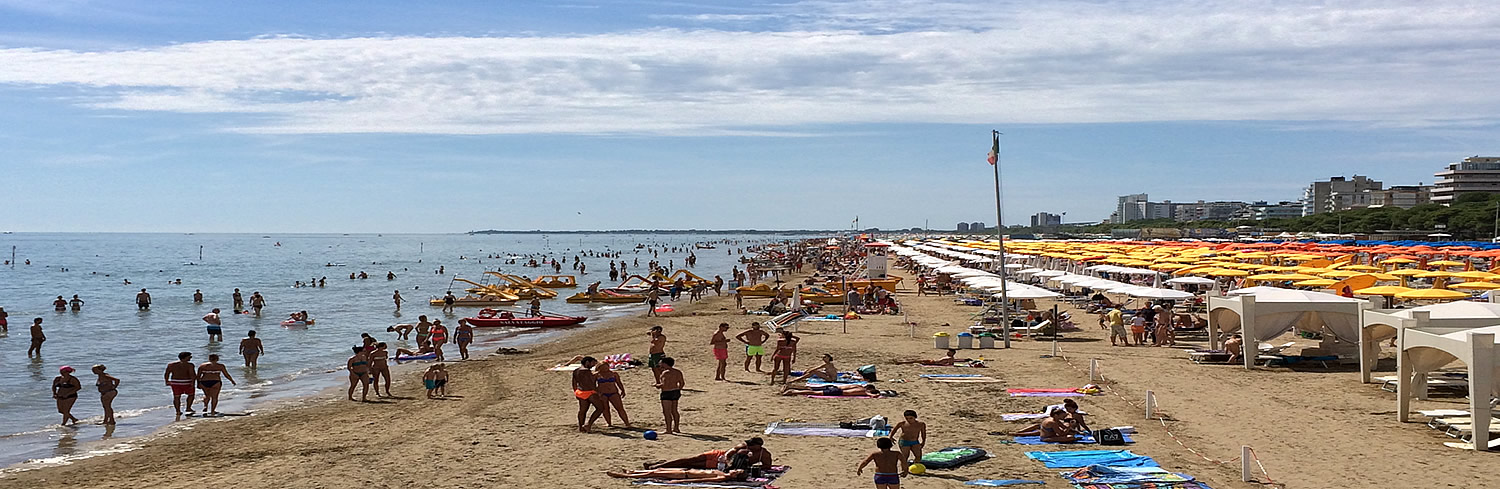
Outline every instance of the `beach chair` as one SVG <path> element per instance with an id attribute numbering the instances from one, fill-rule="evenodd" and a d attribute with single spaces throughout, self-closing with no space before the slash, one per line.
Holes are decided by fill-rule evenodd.
<path id="1" fill-rule="evenodd" d="M 1427 384 L 1429 391 L 1438 390 L 1450 390 L 1467 391 L 1469 386 L 1467 379 L 1453 377 L 1445 374 L 1433 374 L 1428 377 Z M 1381 383 L 1381 389 L 1390 392 L 1396 392 L 1398 388 L 1398 376 L 1381 376 L 1371 379 Z"/>
<path id="2" fill-rule="evenodd" d="M 1230 353 L 1219 350 L 1196 350 L 1189 352 L 1189 359 L 1194 363 L 1202 364 L 1205 363 L 1226 363 L 1232 356 Z"/>

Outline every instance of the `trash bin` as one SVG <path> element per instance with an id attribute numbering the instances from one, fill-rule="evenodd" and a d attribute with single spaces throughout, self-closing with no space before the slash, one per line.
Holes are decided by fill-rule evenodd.
<path id="1" fill-rule="evenodd" d="M 944 350 L 950 349 L 950 335 L 945 332 L 939 332 L 934 334 L 935 344 L 935 349 Z"/>
<path id="2" fill-rule="evenodd" d="M 978 348 L 983 349 L 991 349 L 995 348 L 995 335 L 988 333 L 983 333 L 978 336 Z"/>
<path id="3" fill-rule="evenodd" d="M 970 333 L 965 332 L 957 335 L 958 339 L 957 349 L 969 349 L 973 348 L 973 343 L 974 335 Z"/>

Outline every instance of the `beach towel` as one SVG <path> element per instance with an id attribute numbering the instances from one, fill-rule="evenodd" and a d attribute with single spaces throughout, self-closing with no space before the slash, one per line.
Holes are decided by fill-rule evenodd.
<path id="1" fill-rule="evenodd" d="M 868 396 L 836 396 L 814 395 L 808 395 L 807 398 L 814 399 L 873 399 L 878 397 Z"/>
<path id="2" fill-rule="evenodd" d="M 678 482 L 671 480 L 645 479 L 638 479 L 632 480 L 632 484 L 641 485 L 691 487 L 738 488 L 775 487 L 770 484 L 785 473 L 790 467 L 777 465 L 772 467 L 763 473 L 762 477 L 749 479 L 745 481 L 700 483 L 692 483 Z"/>
<path id="3" fill-rule="evenodd" d="M 971 447 L 948 447 L 937 451 L 924 454 L 921 459 L 921 463 L 930 469 L 936 468 L 938 469 L 958 467 L 986 458 L 988 454 L 982 449 Z"/>
<path id="4" fill-rule="evenodd" d="M 773 422 L 764 430 L 764 434 L 771 435 L 840 437 L 857 438 L 861 437 L 870 438 L 889 436 L 891 432 L 890 428 L 874 429 L 853 429 L 843 428 L 837 423 L 811 423 Z"/>
<path id="5" fill-rule="evenodd" d="M 1045 481 L 1002 479 L 1004 480 L 984 479 L 972 480 L 964 482 L 965 485 L 982 486 L 994 487 L 1019 485 L 1038 484 L 1045 484 Z"/>
<path id="6" fill-rule="evenodd" d="M 1077 435 L 1077 441 L 1071 443 L 1045 442 L 1041 441 L 1040 436 L 1018 436 L 1013 438 L 1014 443 L 1025 445 L 1074 444 L 1092 444 L 1097 443 L 1092 433 Z M 1133 443 L 1133 439 L 1127 434 L 1122 433 L 1125 444 Z"/>
<path id="7" fill-rule="evenodd" d="M 1051 415 L 1044 413 L 1006 413 L 1002 415 L 1002 421 L 1016 421 L 1029 420 L 1046 419 Z"/>
<path id="8" fill-rule="evenodd" d="M 1077 391 L 1077 389 L 1059 388 L 1048 388 L 1044 389 L 1007 389 L 1007 393 L 1012 397 L 1064 397 L 1084 396 L 1088 395 Z"/>
<path id="9" fill-rule="evenodd" d="M 1062 477 L 1071 483 L 1078 484 L 1106 484 L 1110 485 L 1123 484 L 1162 483 L 1180 483 L 1194 481 L 1193 477 L 1182 474 L 1172 473 L 1159 467 L 1111 467 L 1099 465 L 1091 465 L 1086 467 L 1059 473 Z"/>
<path id="10" fill-rule="evenodd" d="M 1194 481 L 1188 482 L 1158 482 L 1111 484 L 1091 483 L 1081 484 L 1073 484 L 1072 487 L 1076 489 L 1213 489 L 1202 482 Z"/>
<path id="11" fill-rule="evenodd" d="M 1150 457 L 1137 455 L 1128 450 L 1076 450 L 1072 451 L 1036 451 L 1026 452 L 1027 457 L 1044 463 L 1047 468 L 1071 468 L 1086 467 L 1092 465 L 1101 465 L 1113 467 L 1157 467 L 1158 463 Z"/>
<path id="12" fill-rule="evenodd" d="M 925 378 L 935 379 L 944 378 L 975 378 L 986 377 L 981 374 L 922 374 L 918 377 Z"/>
<path id="13" fill-rule="evenodd" d="M 961 384 L 988 383 L 999 383 L 1004 382 L 1000 379 L 986 376 L 966 376 L 964 377 L 947 377 L 927 378 L 927 380 L 940 383 Z"/>
<path id="14" fill-rule="evenodd" d="M 982 361 L 973 360 L 975 361 L 963 362 L 956 362 L 951 365 L 939 365 L 917 364 L 922 367 L 935 368 L 951 367 L 968 368 L 988 368 Z"/>

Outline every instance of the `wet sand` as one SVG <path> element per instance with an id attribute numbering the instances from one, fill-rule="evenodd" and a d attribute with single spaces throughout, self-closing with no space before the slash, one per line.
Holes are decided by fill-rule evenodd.
<path id="1" fill-rule="evenodd" d="M 833 353 L 843 371 L 865 364 L 878 364 L 882 388 L 900 391 L 900 397 L 868 400 L 779 397 L 763 375 L 740 371 L 736 348 L 731 348 L 730 382 L 714 382 L 708 339 L 719 322 L 729 322 L 734 333 L 764 316 L 731 315 L 732 298 L 712 298 L 698 305 L 677 304 L 677 312 L 663 318 L 626 317 L 542 346 L 527 355 L 506 355 L 453 364 L 449 400 L 426 400 L 416 372 L 399 377 L 396 400 L 364 404 L 329 398 L 241 419 L 199 422 L 190 430 L 150 441 L 140 450 L 5 476 L 0 487 L 193 488 L 221 486 L 308 487 L 460 487 L 625 488 L 629 483 L 604 476 L 604 470 L 638 468 L 643 461 L 690 456 L 758 435 L 772 421 L 838 422 L 880 414 L 896 420 L 904 409 L 917 409 L 930 426 L 929 450 L 958 445 L 984 447 L 994 458 L 952 470 L 937 470 L 905 480 L 908 487 L 960 487 L 965 479 L 1044 479 L 1048 487 L 1064 485 L 1054 472 L 1024 457 L 1025 450 L 1063 448 L 1001 444 L 1010 437 L 987 434 L 1019 426 L 999 420 L 1002 413 L 1038 410 L 1057 398 L 1010 398 L 1004 389 L 1077 387 L 1087 383 L 1087 358 L 1097 358 L 1117 393 L 1079 398 L 1094 427 L 1133 425 L 1139 429 L 1132 451 L 1153 457 L 1170 470 L 1191 474 L 1217 488 L 1265 487 L 1239 481 L 1240 463 L 1214 464 L 1180 447 L 1158 422 L 1145 420 L 1138 404 L 1146 389 L 1154 390 L 1180 442 L 1216 459 L 1235 459 L 1241 445 L 1252 445 L 1274 479 L 1294 487 L 1485 487 L 1500 484 L 1496 454 L 1467 452 L 1442 446 L 1449 439 L 1419 424 L 1396 423 L 1394 395 L 1359 383 L 1355 372 L 1260 370 L 1190 364 L 1180 348 L 1113 348 L 1091 315 L 1073 312 L 1083 329 L 1060 344 L 1067 359 L 1041 357 L 1051 352 L 1051 342 L 1016 341 L 1011 350 L 973 350 L 960 354 L 989 359 L 990 370 L 892 365 L 895 360 L 937 357 L 930 335 L 942 329 L 956 334 L 978 308 L 953 305 L 951 297 L 915 296 L 904 290 L 900 296 L 917 328 L 912 339 L 900 315 L 849 321 L 846 335 L 838 322 L 802 322 L 799 368 L 812 367 L 819 353 Z M 647 327 L 662 324 L 669 338 L 668 350 L 688 376 L 682 404 L 684 435 L 647 441 L 635 430 L 599 428 L 595 434 L 578 434 L 568 374 L 545 369 L 579 353 L 597 356 L 628 352 L 645 359 Z M 855 477 L 854 466 L 874 446 L 871 439 L 769 436 L 765 440 L 777 463 L 793 467 L 777 484 L 782 487 L 869 488 L 869 474 Z M 622 371 L 632 422 L 644 429 L 659 429 L 662 419 L 648 368 Z M 992 384 L 939 384 L 918 379 L 922 373 L 983 373 L 1003 380 Z M 1418 407 L 1458 407 L 1463 399 L 1434 399 Z"/>

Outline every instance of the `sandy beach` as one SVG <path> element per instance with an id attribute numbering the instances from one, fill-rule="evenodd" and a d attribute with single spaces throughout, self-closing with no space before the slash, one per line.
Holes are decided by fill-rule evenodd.
<path id="1" fill-rule="evenodd" d="M 1096 357 L 1113 386 L 1103 394 L 1078 399 L 1095 427 L 1133 425 L 1139 430 L 1131 451 L 1156 458 L 1164 468 L 1192 475 L 1216 488 L 1264 487 L 1240 481 L 1239 446 L 1251 445 L 1273 479 L 1290 487 L 1485 487 L 1500 484 L 1492 454 L 1445 448 L 1447 439 L 1421 425 L 1396 423 L 1394 394 L 1358 382 L 1357 373 L 1193 365 L 1180 348 L 1112 347 L 1092 316 L 1072 311 L 1084 329 L 1060 344 L 1066 358 L 1048 358 L 1051 342 L 1018 341 L 1011 350 L 972 350 L 959 356 L 984 357 L 993 367 L 985 370 L 894 365 L 893 361 L 937 357 L 931 335 L 941 329 L 956 334 L 978 308 L 955 305 L 951 296 L 916 296 L 904 289 L 899 295 L 917 329 L 913 339 L 901 315 L 850 320 L 845 334 L 838 322 L 802 322 L 799 369 L 813 366 L 817 354 L 832 353 L 843 371 L 865 364 L 878 364 L 882 388 L 899 391 L 900 397 L 877 399 L 816 399 L 779 396 L 763 375 L 743 372 L 732 347 L 728 382 L 714 382 L 708 339 L 719 322 L 729 322 L 733 333 L 764 317 L 730 314 L 731 298 L 715 296 L 662 318 L 624 317 L 518 355 L 500 355 L 453 365 L 449 400 L 424 400 L 418 373 L 399 377 L 398 399 L 365 404 L 325 398 L 244 418 L 202 421 L 179 433 L 150 440 L 140 450 L 3 476 L 0 487 L 189 488 L 242 485 L 260 487 L 454 487 L 621 488 L 629 483 L 606 476 L 604 470 L 638 468 L 644 461 L 685 457 L 757 436 L 772 421 L 838 422 L 877 415 L 898 419 L 902 410 L 915 408 L 930 425 L 929 450 L 959 445 L 985 448 L 993 458 L 952 470 L 936 470 L 903 481 L 909 487 L 960 487 L 968 479 L 1033 479 L 1064 487 L 1054 471 L 1024 457 L 1025 450 L 1079 448 L 1004 444 L 1009 437 L 989 434 L 1019 426 L 1001 420 L 1002 413 L 1036 411 L 1057 399 L 1008 397 L 1004 389 L 1078 387 L 1088 383 L 1087 360 Z M 646 354 L 646 328 L 660 324 L 669 337 L 668 351 L 687 375 L 682 424 L 688 435 L 644 441 L 639 430 L 603 428 L 592 434 L 577 433 L 567 373 L 545 370 L 574 355 Z M 869 488 L 869 476 L 855 476 L 854 466 L 874 445 L 870 439 L 765 436 L 776 463 L 792 467 L 776 484 L 781 487 Z M 644 429 L 660 428 L 661 415 L 648 368 L 622 371 L 632 422 Z M 922 373 L 982 373 L 1002 380 L 991 384 L 941 384 L 918 379 Z M 1160 422 L 1144 420 L 1140 400 L 1147 389 L 1155 392 L 1177 443 Z M 1461 401 L 1437 398 L 1418 407 L 1461 407 Z M 1186 448 L 1229 463 L 1213 463 Z"/>

